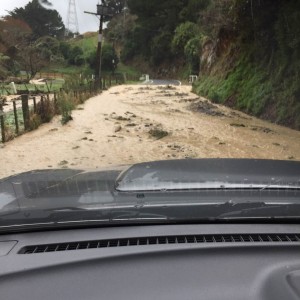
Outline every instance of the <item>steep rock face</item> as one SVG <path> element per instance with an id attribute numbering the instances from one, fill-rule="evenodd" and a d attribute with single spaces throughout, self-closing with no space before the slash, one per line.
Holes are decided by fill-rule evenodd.
<path id="1" fill-rule="evenodd" d="M 215 42 L 211 40 L 207 40 L 203 45 L 202 47 L 202 51 L 200 59 L 200 67 L 201 65 L 200 75 L 203 73 L 209 73 L 209 72 L 211 69 L 216 60 L 216 44 Z"/>
<path id="2" fill-rule="evenodd" d="M 229 72 L 233 68 L 240 50 L 235 45 L 236 40 L 237 36 L 236 32 L 229 28 L 221 28 L 216 39 L 208 39 L 203 43 L 200 55 L 200 75 L 208 75 L 212 74 L 217 73 L 220 67 L 220 62 L 222 65 L 222 72 L 225 73 Z"/>

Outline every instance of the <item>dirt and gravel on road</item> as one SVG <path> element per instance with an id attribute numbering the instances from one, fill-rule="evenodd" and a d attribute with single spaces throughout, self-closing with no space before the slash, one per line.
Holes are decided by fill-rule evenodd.
<path id="1" fill-rule="evenodd" d="M 188 159 L 197 158 L 256 158 L 300 160 L 300 132 L 263 121 L 234 110 L 214 104 L 190 92 L 191 86 L 156 86 L 124 85 L 114 87 L 98 96 L 90 99 L 83 105 L 79 106 L 72 114 L 73 120 L 65 126 L 61 125 L 59 117 L 54 118 L 51 123 L 43 125 L 37 130 L 26 134 L 0 147 L 0 178 L 29 170 L 58 168 L 95 169 L 147 161 L 184 158 Z"/>

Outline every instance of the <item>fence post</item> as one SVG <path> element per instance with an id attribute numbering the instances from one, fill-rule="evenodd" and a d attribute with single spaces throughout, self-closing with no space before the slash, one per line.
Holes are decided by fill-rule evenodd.
<path id="1" fill-rule="evenodd" d="M 5 129 L 4 118 L 4 114 L 2 115 L 1 113 L 3 113 L 3 107 L 1 103 L 0 102 L 0 125 L 1 129 L 2 143 L 5 143 Z"/>
<path id="2" fill-rule="evenodd" d="M 38 112 L 37 111 L 36 100 L 36 97 L 33 97 L 34 113 Z"/>
<path id="3" fill-rule="evenodd" d="M 16 133 L 18 136 L 19 132 L 19 129 L 18 118 L 16 105 L 16 101 L 13 101 L 14 119 L 15 118 Z"/>
<path id="4" fill-rule="evenodd" d="M 22 109 L 24 122 L 24 126 L 25 130 L 28 130 L 29 128 L 30 119 L 29 108 L 28 100 L 30 95 L 24 94 L 22 96 L 21 94 L 22 104 Z"/>
<path id="5" fill-rule="evenodd" d="M 55 114 L 59 113 L 58 112 L 58 105 L 57 94 L 55 91 L 54 96 L 54 104 Z"/>
<path id="6" fill-rule="evenodd" d="M 40 103 L 41 101 L 41 110 L 43 114 L 44 111 L 44 96 L 41 96 Z"/>

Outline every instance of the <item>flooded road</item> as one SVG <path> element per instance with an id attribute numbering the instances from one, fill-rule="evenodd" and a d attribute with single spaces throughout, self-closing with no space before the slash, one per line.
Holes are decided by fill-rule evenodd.
<path id="1" fill-rule="evenodd" d="M 300 160 L 300 132 L 263 121 L 234 110 L 214 104 L 190 92 L 190 86 L 153 86 L 123 85 L 111 89 L 89 100 L 72 113 L 74 120 L 62 127 L 58 116 L 50 123 L 42 126 L 37 130 L 17 138 L 0 148 L 0 178 L 21 172 L 36 169 L 67 168 L 85 168 L 92 169 L 154 160 L 188 158 L 259 158 L 293 160 Z"/>

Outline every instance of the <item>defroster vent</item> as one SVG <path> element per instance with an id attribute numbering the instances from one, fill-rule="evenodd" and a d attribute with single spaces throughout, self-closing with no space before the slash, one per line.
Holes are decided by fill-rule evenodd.
<path id="1" fill-rule="evenodd" d="M 148 237 L 130 238 L 99 240 L 64 243 L 48 244 L 34 245 L 23 247 L 19 252 L 19 254 L 28 254 L 43 253 L 80 250 L 102 248 L 136 246 L 151 245 L 174 244 L 189 244 L 212 243 L 259 243 L 300 242 L 300 234 L 251 234 L 233 235 L 227 234 L 225 235 L 189 235 L 167 236 Z"/>

